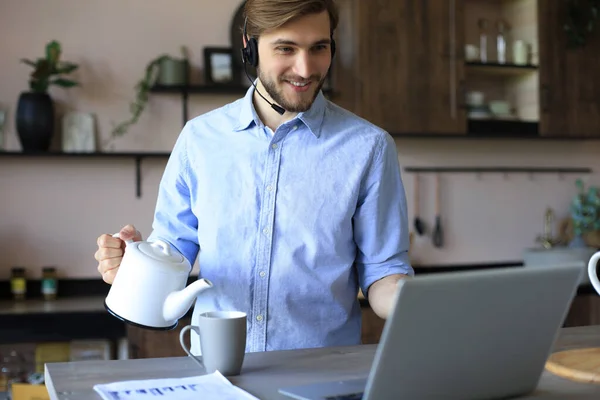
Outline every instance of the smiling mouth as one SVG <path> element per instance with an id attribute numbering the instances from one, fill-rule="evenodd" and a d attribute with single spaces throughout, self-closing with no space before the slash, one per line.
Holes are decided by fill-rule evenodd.
<path id="1" fill-rule="evenodd" d="M 293 86 L 300 87 L 304 87 L 310 84 L 310 81 L 304 82 L 290 81 L 286 81 L 289 83 L 293 85 Z"/>

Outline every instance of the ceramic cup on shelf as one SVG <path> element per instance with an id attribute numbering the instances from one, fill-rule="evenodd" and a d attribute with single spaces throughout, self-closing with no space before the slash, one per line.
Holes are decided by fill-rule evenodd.
<path id="1" fill-rule="evenodd" d="M 598 277 L 597 270 L 597 264 L 600 259 L 600 250 L 591 257 L 588 263 L 588 273 L 590 281 L 596 291 L 600 296 L 600 281 Z"/>
<path id="2" fill-rule="evenodd" d="M 528 43 L 522 40 L 515 40 L 513 44 L 513 63 L 517 65 L 526 65 L 530 63 L 530 47 Z"/>

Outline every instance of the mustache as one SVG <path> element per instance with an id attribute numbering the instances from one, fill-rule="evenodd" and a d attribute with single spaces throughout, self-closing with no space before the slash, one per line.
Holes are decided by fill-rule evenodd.
<path id="1" fill-rule="evenodd" d="M 321 75 L 317 74 L 313 75 L 312 74 L 309 78 L 305 78 L 298 76 L 284 76 L 280 78 L 280 81 L 291 81 L 301 83 L 307 83 L 313 81 L 319 82 L 321 79 Z"/>

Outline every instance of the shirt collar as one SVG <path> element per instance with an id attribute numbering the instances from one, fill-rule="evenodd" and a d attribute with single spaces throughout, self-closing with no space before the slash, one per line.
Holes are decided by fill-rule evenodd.
<path id="1" fill-rule="evenodd" d="M 236 126 L 235 131 L 239 131 L 244 130 L 248 128 L 253 121 L 258 125 L 259 120 L 257 116 L 252 102 L 254 90 L 254 86 L 251 85 L 248 89 L 243 99 L 242 100 L 240 114 L 237 127 Z"/>
<path id="2" fill-rule="evenodd" d="M 321 129 L 324 117 L 326 101 L 322 92 L 320 91 L 314 101 L 310 109 L 297 115 L 296 119 L 301 120 L 309 129 L 316 138 L 320 137 Z M 239 131 L 247 129 L 253 121 L 256 125 L 261 125 L 253 104 L 254 86 L 250 86 L 242 100 L 242 102 L 238 124 L 235 130 Z"/>

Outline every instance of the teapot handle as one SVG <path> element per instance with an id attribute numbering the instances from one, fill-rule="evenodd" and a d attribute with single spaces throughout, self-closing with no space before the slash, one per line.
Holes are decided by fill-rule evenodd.
<path id="1" fill-rule="evenodd" d="M 129 240 L 125 240 L 125 242 L 127 245 L 133 243 L 133 240 L 131 239 L 127 239 Z M 120 238 L 120 237 L 119 233 L 116 233 L 111 236 L 117 238 L 121 239 Z"/>

